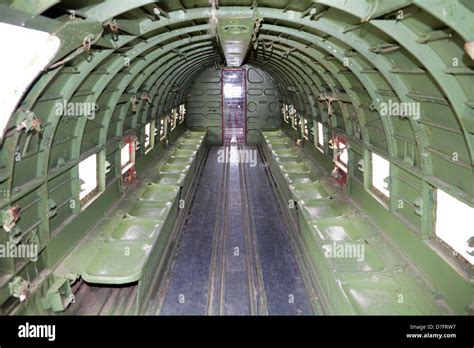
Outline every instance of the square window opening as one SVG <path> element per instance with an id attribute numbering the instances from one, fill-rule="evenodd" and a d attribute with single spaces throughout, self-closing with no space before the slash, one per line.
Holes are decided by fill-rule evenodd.
<path id="1" fill-rule="evenodd" d="M 474 216 L 474 207 L 471 207 L 443 191 L 437 188 L 436 197 L 436 210 L 435 235 L 473 266 L 474 262 L 474 250 L 473 246 L 474 232 L 472 228 L 472 216 Z"/>
<path id="2" fill-rule="evenodd" d="M 167 116 L 165 116 L 161 118 L 160 123 L 160 141 L 164 140 L 166 138 L 167 126 Z"/>
<path id="3" fill-rule="evenodd" d="M 324 146 L 324 131 L 323 124 L 319 122 L 317 122 L 317 149 L 322 152 L 324 152 L 323 148 Z"/>
<path id="4" fill-rule="evenodd" d="M 135 158 L 135 154 L 136 142 L 134 138 L 132 139 L 128 139 L 126 140 L 124 145 L 121 150 L 121 173 L 124 174 L 131 168 L 134 166 Z"/>
<path id="5" fill-rule="evenodd" d="M 99 193 L 98 180 L 98 175 L 97 154 L 93 154 L 80 162 L 78 167 L 79 171 L 80 188 L 79 197 L 82 205 L 90 200 Z"/>
<path id="6" fill-rule="evenodd" d="M 288 108 L 288 119 L 290 124 L 291 122 L 291 126 L 294 128 L 295 119 L 296 111 L 293 105 L 289 105 Z"/>
<path id="7" fill-rule="evenodd" d="M 343 171 L 347 174 L 348 172 L 348 143 L 346 137 L 337 134 L 333 137 L 334 151 L 334 163 Z"/>
<path id="8" fill-rule="evenodd" d="M 172 131 L 176 128 L 177 124 L 177 109 L 172 109 L 171 114 L 171 121 L 170 119 L 171 125 L 170 130 Z"/>
<path id="9" fill-rule="evenodd" d="M 179 116 L 179 123 L 182 124 L 180 123 L 184 122 L 186 111 L 185 104 L 181 104 L 179 108 L 179 113 L 178 118 Z"/>
<path id="10" fill-rule="evenodd" d="M 303 137 L 303 138 L 307 140 L 309 139 L 309 135 L 308 120 L 306 118 L 302 118 Z"/>
<path id="11" fill-rule="evenodd" d="M 287 104 L 283 104 L 283 109 L 282 107 L 283 114 L 283 118 L 284 122 L 289 123 L 289 117 L 288 106 Z"/>
<path id="12" fill-rule="evenodd" d="M 390 162 L 384 158 L 374 153 L 373 152 L 371 156 L 372 162 L 372 187 L 375 189 L 376 193 L 381 194 L 383 197 L 388 198 L 390 197 L 389 183 L 390 177 Z"/>
<path id="13" fill-rule="evenodd" d="M 146 124 L 144 128 L 145 138 L 144 144 L 145 146 L 145 154 L 146 154 L 152 150 L 154 145 L 154 141 L 152 135 L 153 129 L 154 127 L 153 122 L 150 122 Z"/>

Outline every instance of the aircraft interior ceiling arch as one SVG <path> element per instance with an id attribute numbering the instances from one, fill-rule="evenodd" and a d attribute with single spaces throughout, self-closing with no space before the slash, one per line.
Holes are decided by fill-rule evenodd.
<path id="1" fill-rule="evenodd" d="M 320 303 L 301 304 L 303 312 L 334 314 L 446 314 L 470 314 L 474 311 L 472 214 L 474 209 L 474 2 L 467 0 L 367 0 L 353 1 L 331 0 L 44 0 L 40 1 L 0 0 L 0 29 L 4 52 L 0 61 L 0 201 L 2 217 L 1 244 L 35 246 L 35 258 L 0 258 L 0 314 L 80 312 L 80 284 L 132 284 L 126 295 L 137 300 L 123 312 L 183 314 L 187 311 L 155 299 L 153 290 L 158 282 L 154 271 L 171 255 L 173 230 L 183 230 L 182 248 L 186 250 L 186 213 L 197 227 L 203 220 L 191 219 L 199 204 L 224 207 L 211 218 L 230 235 L 236 232 L 221 219 L 250 219 L 242 233 L 245 250 L 259 256 L 248 256 L 246 270 L 256 275 L 255 286 L 267 287 L 265 252 L 260 248 L 259 219 L 266 212 L 255 213 L 271 193 L 259 195 L 245 187 L 267 187 L 249 167 L 238 172 L 214 169 L 214 179 L 206 181 L 217 146 L 236 141 L 240 153 L 269 162 L 268 180 L 274 180 L 283 205 L 294 202 L 286 216 L 303 232 L 287 237 L 306 251 L 302 263 L 331 285 L 319 285 L 312 277 L 297 280 L 323 293 Z M 301 177 L 311 158 L 319 169 L 312 169 L 311 185 L 320 184 L 344 206 L 359 207 L 352 217 L 368 217 L 375 234 L 361 235 L 372 227 L 348 227 L 340 220 L 346 210 L 323 221 L 306 219 L 304 204 L 313 207 L 314 196 L 296 199 Z M 318 247 L 323 255 L 333 243 L 328 235 L 313 243 L 308 236 L 329 233 L 328 220 L 346 232 L 334 241 L 365 240 L 365 266 L 326 262 L 333 259 L 316 256 Z M 118 221 L 154 215 L 161 232 L 135 245 L 129 237 L 115 237 Z M 140 216 L 128 204 L 148 190 L 148 184 L 160 191 L 160 216 L 152 214 L 140 199 Z M 250 314 L 288 313 L 273 302 L 270 291 L 265 297 L 249 298 Z M 232 188 L 234 175 L 239 175 L 242 195 L 228 195 L 212 185 L 222 182 Z M 219 259 L 230 259 L 223 253 L 209 251 L 209 262 L 219 277 Z M 190 172 L 180 172 L 176 191 L 166 184 L 181 164 Z M 205 314 L 222 314 L 222 307 L 209 296 Z M 122 247 L 131 248 L 133 261 L 119 262 Z M 227 135 L 226 127 L 237 127 L 239 115 L 245 115 L 241 131 Z M 406 285 L 405 303 L 397 306 L 399 284 Z M 230 211 L 248 198 L 254 210 Z M 219 193 L 215 199 L 198 190 L 204 187 Z M 176 148 L 191 156 L 188 163 L 174 152 Z M 296 163 L 289 162 L 290 148 L 298 152 Z M 388 289 L 381 300 L 368 293 Z M 226 107 L 234 113 L 235 120 L 225 119 Z M 219 238 L 214 235 L 210 245 L 219 250 Z M 142 220 L 136 229 L 143 229 L 153 222 Z M 161 181 L 153 180 L 156 165 Z M 149 253 L 142 255 L 143 248 L 151 245 Z M 165 202 L 162 195 L 177 197 Z M 225 80 L 232 84 L 226 91 Z"/>

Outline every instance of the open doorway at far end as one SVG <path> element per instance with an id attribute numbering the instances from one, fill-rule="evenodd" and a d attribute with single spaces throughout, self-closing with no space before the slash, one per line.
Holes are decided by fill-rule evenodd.
<path id="1" fill-rule="evenodd" d="M 222 141 L 224 145 L 235 144 L 245 144 L 247 139 L 247 109 L 246 92 L 247 88 L 246 77 L 246 68 L 226 68 L 222 70 L 222 94 Z"/>

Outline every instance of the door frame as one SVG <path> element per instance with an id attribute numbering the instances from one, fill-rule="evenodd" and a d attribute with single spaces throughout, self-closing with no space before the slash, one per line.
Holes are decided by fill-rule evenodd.
<path id="1" fill-rule="evenodd" d="M 240 71 L 244 73 L 244 131 L 244 144 L 248 143 L 247 142 L 247 121 L 248 123 L 247 116 L 248 118 L 247 111 L 247 67 L 242 67 L 238 68 L 222 68 L 221 71 L 221 140 L 224 145 L 224 131 L 225 127 L 224 116 L 224 73 L 227 71 Z"/>

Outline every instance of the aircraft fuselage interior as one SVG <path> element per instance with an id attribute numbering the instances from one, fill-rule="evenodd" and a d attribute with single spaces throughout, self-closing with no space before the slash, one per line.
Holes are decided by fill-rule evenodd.
<path id="1" fill-rule="evenodd" d="M 470 315 L 474 314 L 474 1 L 468 0 L 109 0 L 0 0 L 0 35 L 3 42 L 0 63 L 0 312 L 1 316 L 44 315 L 240 315 L 316 316 L 327 315 Z"/>

